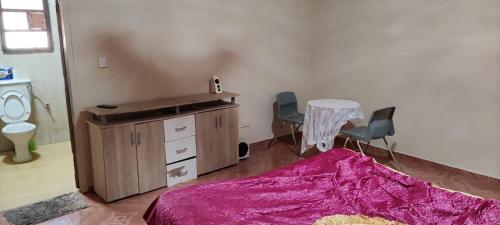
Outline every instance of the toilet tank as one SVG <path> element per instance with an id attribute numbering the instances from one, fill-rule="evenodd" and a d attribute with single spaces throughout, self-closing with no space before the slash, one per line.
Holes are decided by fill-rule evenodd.
<path id="1" fill-rule="evenodd" d="M 15 79 L 11 80 L 0 80 L 0 96 L 4 94 L 5 92 L 14 90 L 22 94 L 29 100 L 31 100 L 31 93 L 29 88 L 29 84 L 32 82 L 28 79 Z"/>

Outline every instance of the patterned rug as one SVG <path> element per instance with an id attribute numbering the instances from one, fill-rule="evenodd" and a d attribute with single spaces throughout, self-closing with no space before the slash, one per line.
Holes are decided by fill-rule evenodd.
<path id="1" fill-rule="evenodd" d="M 36 224 L 56 218 L 70 213 L 78 210 L 83 209 L 88 207 L 87 203 L 83 200 L 81 194 L 75 192 L 62 195 L 49 199 L 32 204 L 9 210 L 8 210 L 3 213 L 5 218 L 13 225 L 25 225 Z"/>
<path id="2" fill-rule="evenodd" d="M 328 216 L 323 217 L 315 222 L 314 225 L 408 225 L 406 224 L 395 221 L 390 221 L 380 217 L 370 217 L 359 215 L 344 215 L 338 214 L 340 215 Z"/>

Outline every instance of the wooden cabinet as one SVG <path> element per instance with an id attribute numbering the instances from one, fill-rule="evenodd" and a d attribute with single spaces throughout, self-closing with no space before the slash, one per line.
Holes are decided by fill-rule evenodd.
<path id="1" fill-rule="evenodd" d="M 223 155 L 224 162 L 230 162 L 229 166 L 239 163 L 238 149 L 240 120 L 239 117 L 239 107 L 231 108 L 221 110 L 221 122 L 219 131 L 221 142 L 220 140 L 221 147 L 221 151 L 219 154 Z"/>
<path id="2" fill-rule="evenodd" d="M 94 184 L 94 191 L 107 201 L 111 201 L 136 194 L 145 192 L 162 187 L 166 185 L 166 177 L 163 124 L 161 121 L 152 122 L 119 126 L 104 128 L 89 123 Z"/>
<path id="3" fill-rule="evenodd" d="M 221 94 L 205 94 L 135 103 L 118 105 L 115 109 L 106 109 L 91 107 L 87 109 L 95 119 L 88 121 L 91 152 L 93 179 L 93 187 L 96 193 L 108 202 L 167 186 L 171 186 L 194 179 L 199 175 L 220 169 L 238 163 L 239 110 L 234 98 L 239 94 L 225 92 Z M 227 98 L 231 98 L 231 102 L 223 101 Z"/>
<path id="4" fill-rule="evenodd" d="M 103 144 L 102 148 L 103 160 L 105 164 L 105 168 L 104 171 L 95 171 L 94 178 L 103 175 L 105 187 L 98 187 L 104 191 L 107 199 L 112 200 L 135 194 L 139 191 L 137 183 L 138 184 L 136 148 L 132 141 L 131 141 L 135 132 L 133 125 L 128 125 L 104 129 L 100 132 L 103 140 L 107 140 Z"/>
<path id="5" fill-rule="evenodd" d="M 196 134 L 197 156 L 197 166 L 198 174 L 201 174 L 209 172 L 238 163 L 238 153 L 237 149 L 238 137 L 238 127 L 239 123 L 238 108 L 236 107 L 230 108 L 196 114 Z"/>
<path id="6" fill-rule="evenodd" d="M 165 137 L 163 131 L 163 121 L 157 121 L 155 122 L 143 123 L 135 126 L 136 136 L 137 134 L 137 154 L 139 193 L 143 193 L 166 186 L 165 147 Z"/>

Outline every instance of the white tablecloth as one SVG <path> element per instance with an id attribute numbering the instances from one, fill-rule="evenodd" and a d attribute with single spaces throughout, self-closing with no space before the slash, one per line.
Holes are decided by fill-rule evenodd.
<path id="1" fill-rule="evenodd" d="M 349 120 L 357 119 L 362 120 L 364 117 L 360 104 L 354 101 L 338 99 L 320 99 L 316 100 L 312 100 L 307 103 L 303 127 L 303 131 L 301 153 L 303 153 L 314 145 L 321 151 L 325 151 L 331 149 L 333 146 L 335 137 L 339 132 L 342 126 Z"/>

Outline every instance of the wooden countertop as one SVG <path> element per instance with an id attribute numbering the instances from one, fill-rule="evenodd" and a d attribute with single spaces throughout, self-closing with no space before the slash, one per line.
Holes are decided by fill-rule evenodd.
<path id="1" fill-rule="evenodd" d="M 89 107 L 84 110 L 88 111 L 96 116 L 102 117 L 123 114 L 139 112 L 162 109 L 172 107 L 201 103 L 220 100 L 229 98 L 233 98 L 240 95 L 236 93 L 224 92 L 220 94 L 207 93 L 180 97 L 170 98 L 148 101 L 133 103 L 123 104 L 117 105 L 117 109 L 107 109 L 95 107 Z"/>
<path id="2" fill-rule="evenodd" d="M 87 121 L 87 123 L 92 124 L 101 128 L 106 128 L 133 124 L 150 122 L 154 121 L 170 119 L 204 112 L 229 108 L 235 107 L 239 107 L 239 104 L 225 104 L 227 105 L 222 105 L 204 108 L 180 113 L 181 114 L 172 114 L 156 115 L 144 117 L 133 118 L 122 120 L 107 122 L 102 122 L 94 120 Z"/>

